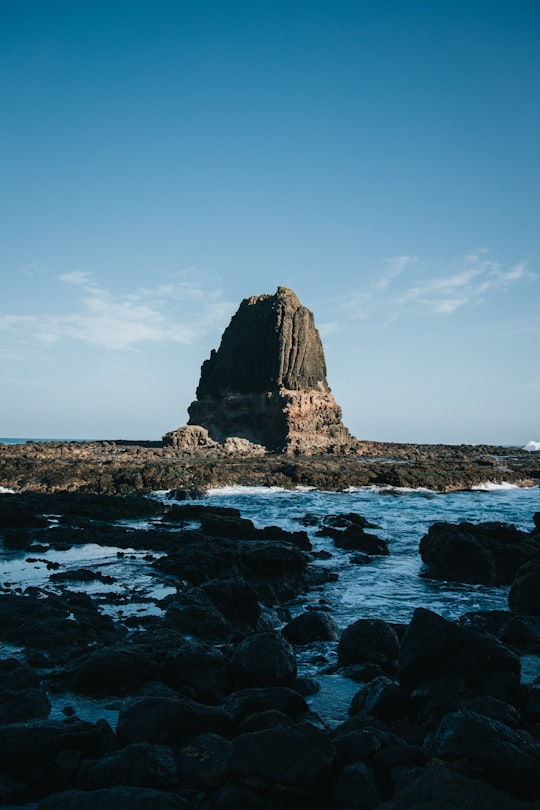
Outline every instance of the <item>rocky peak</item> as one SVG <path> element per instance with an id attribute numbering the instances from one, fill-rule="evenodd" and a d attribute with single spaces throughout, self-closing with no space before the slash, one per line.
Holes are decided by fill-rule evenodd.
<path id="1" fill-rule="evenodd" d="M 207 430 L 209 439 L 223 445 L 229 437 L 238 437 L 272 451 L 307 454 L 356 452 L 358 444 L 341 422 L 341 410 L 331 394 L 326 377 L 326 365 L 321 341 L 312 312 L 302 305 L 293 291 L 285 287 L 278 287 L 277 292 L 244 299 L 222 336 L 221 344 L 202 365 L 200 381 L 196 393 L 197 398 L 189 407 L 189 425 L 201 426 Z M 177 431 L 173 435 L 184 435 Z"/>
<path id="2" fill-rule="evenodd" d="M 203 364 L 197 394 L 198 400 L 208 396 L 222 397 L 228 393 L 257 393 L 284 388 L 290 390 L 312 390 L 329 391 L 326 379 L 326 366 L 320 336 L 314 324 L 313 314 L 301 304 L 293 291 L 285 287 L 279 287 L 274 295 L 265 294 L 244 299 L 223 335 L 220 347 Z"/>

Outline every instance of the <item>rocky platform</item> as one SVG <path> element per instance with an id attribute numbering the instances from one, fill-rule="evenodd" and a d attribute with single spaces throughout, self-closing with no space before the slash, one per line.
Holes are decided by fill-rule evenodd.
<path id="1" fill-rule="evenodd" d="M 358 455 L 287 456 L 281 453 L 253 455 L 237 445 L 193 446 L 182 451 L 161 442 L 127 441 L 121 440 L 85 442 L 30 442 L 20 445 L 0 444 L 0 486 L 20 490 L 54 492 L 63 490 L 108 493 L 146 492 L 154 490 L 180 488 L 206 488 L 229 485 L 298 487 L 309 486 L 332 491 L 361 486 L 423 487 L 442 492 L 463 489 L 488 482 L 495 483 L 509 482 L 524 486 L 536 486 L 540 480 L 540 454 L 516 448 L 481 445 L 424 445 L 360 442 Z"/>
<path id="2" fill-rule="evenodd" d="M 537 614 L 523 614 L 529 603 L 510 599 L 510 611 L 470 613 L 451 623 L 428 609 L 418 608 L 406 626 L 360 617 L 340 633 L 323 604 L 292 619 L 285 603 L 299 593 L 319 586 L 322 574 L 311 565 L 309 538 L 304 531 L 287 532 L 275 527 L 257 528 L 235 510 L 193 502 L 181 505 L 132 496 L 27 493 L 0 496 L 0 532 L 4 543 L 20 549 L 93 542 L 129 548 L 146 547 L 161 555 L 152 562 L 157 574 L 175 584 L 175 593 L 161 601 L 162 613 L 132 622 L 116 620 L 100 610 L 95 598 L 70 589 L 10 589 L 4 584 L 0 599 L 0 642 L 15 648 L 0 661 L 0 806 L 43 810 L 234 810 L 400 810 L 452 810 L 469 807 L 481 810 L 537 810 L 540 806 L 540 681 L 522 684 L 520 655 L 540 639 Z M 318 683 L 297 676 L 298 651 L 316 641 L 334 643 L 335 660 L 327 670 L 357 685 L 345 720 L 331 727 L 309 708 L 308 699 Z M 370 525 L 359 514 L 322 517 L 321 530 L 360 534 Z M 77 713 L 77 698 L 97 699 L 115 721 L 85 719 Z M 492 528 L 499 551 L 504 543 L 509 552 L 516 540 Z M 538 544 L 540 515 L 535 515 L 535 529 L 520 541 Z M 538 593 L 538 568 L 524 573 L 535 578 L 527 592 Z M 145 518 L 150 528 L 139 530 L 124 521 Z M 62 713 L 51 714 L 51 704 L 61 696 Z M 485 538 L 488 524 L 474 530 Z"/>

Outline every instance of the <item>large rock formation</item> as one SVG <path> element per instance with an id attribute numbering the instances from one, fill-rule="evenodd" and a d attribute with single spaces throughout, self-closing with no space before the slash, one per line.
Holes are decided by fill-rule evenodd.
<path id="1" fill-rule="evenodd" d="M 309 454 L 354 452 L 359 444 L 343 425 L 341 411 L 330 391 L 326 378 L 326 367 L 322 345 L 311 311 L 301 305 L 293 291 L 280 286 L 275 294 L 256 296 L 243 300 L 223 335 L 220 347 L 202 365 L 200 381 L 196 392 L 197 398 L 189 407 L 189 425 L 198 425 L 207 429 L 210 439 L 223 444 L 228 437 L 239 437 L 272 451 Z M 166 441 L 179 444 L 176 431 L 167 435 Z"/>

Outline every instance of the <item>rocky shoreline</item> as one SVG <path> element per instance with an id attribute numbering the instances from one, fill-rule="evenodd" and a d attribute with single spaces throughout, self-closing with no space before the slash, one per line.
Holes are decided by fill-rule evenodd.
<path id="1" fill-rule="evenodd" d="M 357 455 L 292 456 L 280 454 L 251 455 L 221 446 L 180 451 L 161 442 L 130 441 L 120 440 L 83 442 L 28 442 L 20 445 L 0 444 L 0 486 L 18 491 L 54 492 L 63 491 L 120 494 L 178 488 L 204 489 L 229 485 L 298 487 L 307 486 L 332 491 L 361 486 L 425 487 L 440 492 L 470 488 L 485 483 L 512 483 L 522 486 L 537 486 L 540 479 L 540 454 L 516 448 L 481 445 L 421 445 L 369 442 L 360 442 Z"/>
<path id="2" fill-rule="evenodd" d="M 453 810 L 472 806 L 477 810 L 531 810 L 540 808 L 540 681 L 522 683 L 520 655 L 540 653 L 539 553 L 540 513 L 531 533 L 496 524 L 439 524 L 420 543 L 432 576 L 512 583 L 508 611 L 467 613 L 454 623 L 420 607 L 407 625 L 360 618 L 340 633 L 324 601 L 293 618 L 286 605 L 300 594 L 317 590 L 336 574 L 313 564 L 314 556 L 307 531 L 288 532 L 273 525 L 258 529 L 235 509 L 205 505 L 203 501 L 159 501 L 139 495 L 120 496 L 31 491 L 0 495 L 0 532 L 4 547 L 46 558 L 48 551 L 92 543 L 122 549 L 144 549 L 157 579 L 173 586 L 155 615 L 112 617 L 100 601 L 81 591 L 80 582 L 103 575 L 91 566 L 67 573 L 51 567 L 50 587 L 22 589 L 5 582 L 0 589 L 0 777 L 0 806 L 43 810 L 238 810 L 350 810 Z M 320 688 L 316 680 L 298 676 L 297 657 L 312 644 L 331 643 L 336 654 L 323 671 L 356 685 L 346 720 L 331 725 L 309 707 L 310 696 Z M 361 515 L 348 513 L 317 518 L 316 529 L 342 547 L 370 556 L 389 553 Z M 101 719 L 86 720 L 77 707 L 86 699 L 104 707 Z M 313 515 L 305 515 L 304 525 L 313 525 Z"/>

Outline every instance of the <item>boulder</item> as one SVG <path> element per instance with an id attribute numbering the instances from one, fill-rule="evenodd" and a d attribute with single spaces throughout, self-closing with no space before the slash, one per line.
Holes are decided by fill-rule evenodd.
<path id="1" fill-rule="evenodd" d="M 497 787 L 502 788 L 519 798 L 528 799 L 535 798 L 540 782 L 540 746 L 525 734 L 511 728 L 499 721 L 467 710 L 446 715 L 431 738 L 426 741 L 426 752 L 429 756 L 455 763 L 458 768 L 468 776 L 482 779 Z"/>
<path id="2" fill-rule="evenodd" d="M 337 641 L 339 637 L 339 630 L 337 625 L 330 615 L 323 611 L 308 610 L 293 619 L 283 628 L 282 633 L 289 642 L 295 645 L 305 645 L 317 641 Z"/>
<path id="3" fill-rule="evenodd" d="M 133 743 L 100 759 L 85 759 L 80 764 L 77 773 L 77 787 L 83 790 L 96 790 L 121 785 L 172 789 L 179 784 L 178 773 L 173 750 L 166 746 L 143 743 Z"/>
<path id="4" fill-rule="evenodd" d="M 125 643 L 114 647 L 98 647 L 73 657 L 68 662 L 54 678 L 57 685 L 81 694 L 96 696 L 117 696 L 125 695 L 157 677 L 159 672 L 156 662 L 150 658 L 144 649 Z"/>
<path id="5" fill-rule="evenodd" d="M 477 524 L 463 522 L 458 525 L 442 522 L 431 525 L 428 532 L 420 541 L 420 553 L 426 568 L 425 575 L 433 578 L 451 580 L 473 584 L 496 585 L 505 585 L 511 583 L 519 567 L 530 559 L 538 549 L 538 544 L 530 535 L 504 523 L 488 522 Z"/>
<path id="6" fill-rule="evenodd" d="M 464 696 L 486 694 L 505 701 L 514 694 L 519 684 L 520 676 L 520 664 L 518 656 L 507 648 L 495 637 L 468 629 L 446 620 L 434 612 L 419 607 L 415 612 L 401 642 L 398 671 L 401 685 L 408 691 L 415 690 L 423 684 L 443 678 L 448 679 L 447 683 L 454 681 L 453 693 L 459 688 Z"/>
<path id="7" fill-rule="evenodd" d="M 287 685 L 295 678 L 297 669 L 294 652 L 290 644 L 280 633 L 273 631 L 267 631 L 249 636 L 239 644 L 235 652 L 233 663 L 234 668 L 239 684 L 245 687 L 259 687 Z"/>
<path id="8" fill-rule="evenodd" d="M 41 688 L 38 676 L 31 668 L 14 658 L 0 660 L 0 724 L 13 723 L 34 719 L 46 719 L 49 715 L 51 707 L 45 691 Z"/>
<path id="9" fill-rule="evenodd" d="M 368 765 L 362 762 L 354 762 L 344 768 L 338 776 L 334 790 L 334 800 L 336 808 L 346 808 L 350 810 L 371 810 L 380 805 L 381 800 L 373 771 Z"/>
<path id="10" fill-rule="evenodd" d="M 64 721 L 50 720 L 34 720 L 9 724 L 0 726 L 0 760 L 3 769 L 10 770 L 38 765 L 53 761 L 60 752 L 67 749 L 78 752 L 85 756 L 99 756 L 102 752 L 102 732 L 98 726 L 75 718 L 70 718 Z"/>
<path id="11" fill-rule="evenodd" d="M 260 688 L 246 688 L 233 693 L 227 697 L 223 706 L 232 716 L 236 727 L 247 718 L 256 714 L 266 713 L 270 711 L 279 713 L 281 715 L 285 714 L 293 720 L 298 721 L 308 712 L 308 705 L 302 696 L 292 689 L 284 686 L 272 686 Z"/>
<path id="12" fill-rule="evenodd" d="M 396 720 L 406 714 L 409 708 L 409 696 L 402 690 L 398 684 L 385 676 L 378 676 L 362 687 L 353 698 L 350 709 L 350 715 L 362 713 L 372 715 L 388 722 Z"/>
<path id="13" fill-rule="evenodd" d="M 421 770 L 403 785 L 398 788 L 392 798 L 379 805 L 377 810 L 535 810 L 537 803 L 531 804 L 512 798 L 505 792 L 477 779 L 473 779 L 440 765 L 436 765 Z"/>
<path id="14" fill-rule="evenodd" d="M 212 704 L 217 704 L 222 702 L 224 696 L 230 692 L 233 686 L 233 680 L 231 663 L 221 650 L 214 646 L 195 639 L 183 640 L 162 653 L 163 663 L 161 670 L 160 678 L 166 685 L 190 698 L 203 703 Z"/>
<path id="15" fill-rule="evenodd" d="M 231 724 L 230 714 L 222 710 L 203 705 L 179 696 L 150 694 L 146 696 L 132 698 L 122 704 L 117 725 L 117 736 L 124 744 L 140 742 L 148 742 L 160 745 L 181 746 L 186 745 L 194 737 L 202 733 L 211 732 L 224 736 L 228 734 Z"/>
<path id="16" fill-rule="evenodd" d="M 193 810 L 194 807 L 192 803 L 175 793 L 149 788 L 125 786 L 121 785 L 112 788 L 90 791 L 71 790 L 51 795 L 40 801 L 37 806 L 37 810 Z"/>
<path id="17" fill-rule="evenodd" d="M 336 752 L 329 738 L 324 732 L 308 723 L 302 723 L 288 728 L 273 729 L 240 735 L 231 742 L 230 775 L 233 780 L 248 785 L 271 795 L 316 796 L 328 789 L 332 775 Z"/>
<path id="18" fill-rule="evenodd" d="M 340 666 L 368 663 L 380 665 L 383 670 L 391 671 L 394 667 L 398 657 L 399 647 L 399 641 L 395 630 L 385 621 L 378 619 L 360 619 L 347 627 L 341 637 L 338 648 L 338 657 Z"/>
<path id="19" fill-rule="evenodd" d="M 182 785 L 191 789 L 209 792 L 213 791 L 224 783 L 227 777 L 231 743 L 221 736 L 211 733 L 205 733 L 197 736 L 192 739 L 189 745 L 176 752 L 176 762 Z"/>
<path id="20" fill-rule="evenodd" d="M 537 554 L 531 559 L 519 568 L 512 583 L 508 599 L 510 609 L 513 613 L 527 615 L 540 616 L 540 554 Z"/>

